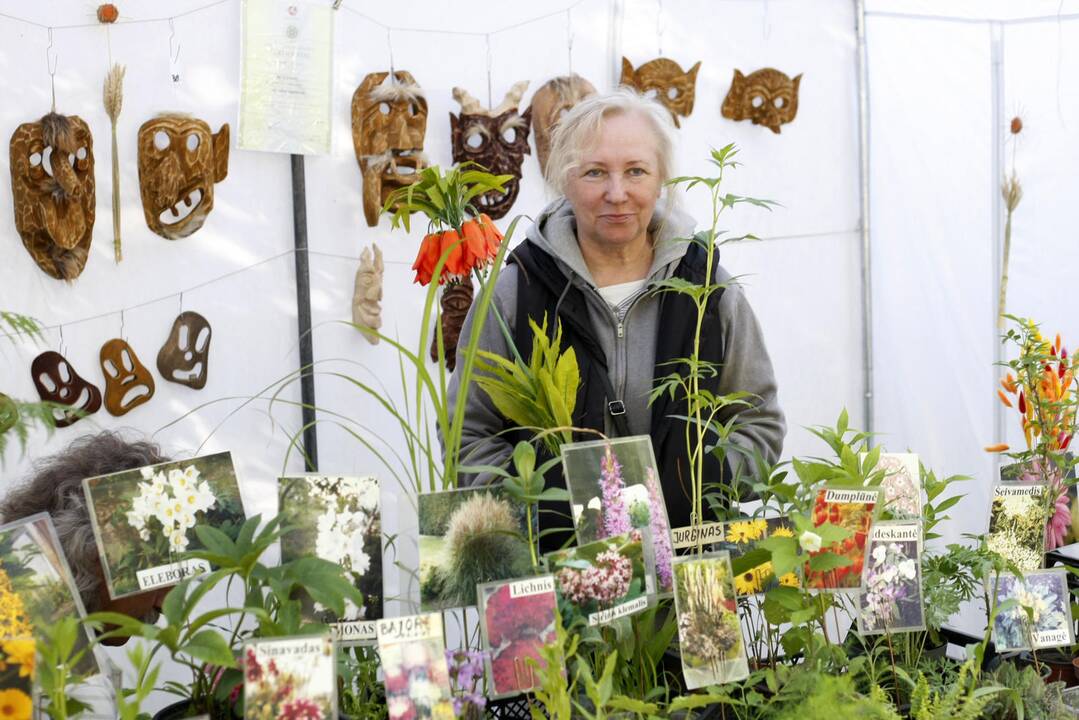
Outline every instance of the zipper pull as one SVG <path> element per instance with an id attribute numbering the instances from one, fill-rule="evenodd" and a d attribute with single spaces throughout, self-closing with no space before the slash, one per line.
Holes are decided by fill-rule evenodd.
<path id="1" fill-rule="evenodd" d="M 617 324 L 617 338 L 624 338 L 624 324 L 621 320 Z"/>

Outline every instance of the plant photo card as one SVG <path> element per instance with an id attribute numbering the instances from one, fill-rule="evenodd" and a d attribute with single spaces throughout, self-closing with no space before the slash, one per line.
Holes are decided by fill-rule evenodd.
<path id="1" fill-rule="evenodd" d="M 671 564 L 674 555 L 671 530 L 650 437 L 646 435 L 606 440 L 563 444 L 561 448 L 564 472 L 579 544 L 585 544 L 636 530 L 650 532 L 659 594 L 669 594 L 673 588 Z"/>
<path id="2" fill-rule="evenodd" d="M 75 582 L 50 516 L 46 513 L 38 513 L 0 527 L 0 609 L 0 638 L 5 642 L 19 638 L 41 638 L 40 629 L 69 616 L 84 617 L 86 613 Z M 81 674 L 90 675 L 100 672 L 96 658 L 90 650 L 91 638 L 86 628 L 80 628 L 76 642 L 76 650 L 87 649 L 75 669 Z"/>
<path id="3" fill-rule="evenodd" d="M 728 552 L 732 565 L 740 558 L 758 547 L 760 541 L 773 537 L 797 537 L 795 528 L 787 516 L 772 518 L 750 518 L 726 522 L 720 539 L 712 546 L 715 550 Z M 751 567 L 742 569 L 734 578 L 735 592 L 741 596 L 756 595 L 780 586 L 800 588 L 800 580 L 796 572 L 791 572 L 777 578 L 773 572 L 771 560 L 767 560 Z"/>
<path id="4" fill-rule="evenodd" d="M 1047 486 L 1043 484 L 1010 483 L 997 485 L 994 490 L 990 513 L 988 533 L 986 541 L 989 550 L 996 552 L 1013 563 L 1024 573 L 1041 568 L 1044 560 L 1046 526 L 1049 516 Z"/>
<path id="5" fill-rule="evenodd" d="M 451 720 L 455 717 L 448 670 L 442 616 L 439 612 L 377 620 L 378 649 L 383 669 L 389 720 Z"/>
<path id="6" fill-rule="evenodd" d="M 675 604 L 678 622 L 681 661 L 687 690 L 744 679 L 749 675 L 749 666 L 741 628 L 729 553 L 720 551 L 701 555 L 679 557 L 674 560 Z"/>
<path id="7" fill-rule="evenodd" d="M 243 647 L 244 695 L 244 720 L 264 720 L 268 718 L 302 718 L 306 720 L 337 720 L 336 701 L 336 651 L 332 636 L 327 635 L 249 640 Z"/>
<path id="8" fill-rule="evenodd" d="M 550 574 L 513 581 L 482 584 L 478 590 L 480 623 L 488 655 L 486 662 L 488 677 L 488 697 L 499 698 L 518 694 L 532 690 L 537 684 L 535 670 L 529 660 L 534 660 L 542 669 L 547 664 L 539 652 L 545 645 L 556 643 L 557 601 L 554 577 Z"/>
<path id="9" fill-rule="evenodd" d="M 181 553 L 203 548 L 194 531 L 196 525 L 203 524 L 214 527 L 234 540 L 246 517 L 230 452 L 224 452 L 190 459 L 171 462 L 85 479 L 83 485 L 110 595 L 114 599 L 156 588 L 174 585 L 185 578 L 210 572 L 209 562 L 194 559 L 180 560 Z"/>
<path id="10" fill-rule="evenodd" d="M 819 490 L 814 504 L 812 520 L 816 529 L 828 524 L 845 529 L 849 533 L 846 538 L 825 544 L 818 550 L 808 553 L 809 560 L 803 565 L 806 588 L 828 591 L 856 590 L 860 588 L 865 556 L 865 549 L 876 506 L 879 502 L 880 491 L 876 489 L 866 489 L 835 487 L 824 487 Z"/>
<path id="11" fill-rule="evenodd" d="M 524 506 L 511 500 L 500 485 L 486 486 L 420 494 L 418 498 L 419 546 L 419 574 L 421 608 L 424 612 L 476 605 L 476 586 L 481 583 L 526 576 L 531 570 L 531 555 L 528 545 Z"/>
<path id="12" fill-rule="evenodd" d="M 0 635 L 0 717 L 12 720 L 28 719 L 37 717 L 34 705 L 34 690 L 36 641 L 32 635 L 13 637 Z"/>
<path id="13" fill-rule="evenodd" d="M 550 553 L 545 558 L 548 570 L 554 575 L 560 615 L 567 629 L 579 624 L 590 626 L 603 625 L 615 619 L 642 612 L 649 607 L 648 585 L 643 543 L 638 534 L 630 532 L 576 547 Z"/>
<path id="14" fill-rule="evenodd" d="M 879 511 L 890 518 L 897 520 L 909 520 L 921 518 L 922 505 L 922 486 L 918 454 L 913 453 L 894 453 L 882 452 L 874 470 L 885 472 L 880 484 L 881 494 Z"/>
<path id="15" fill-rule="evenodd" d="M 1000 574 L 995 593 L 995 606 L 1009 600 L 1016 600 L 1015 605 L 998 613 L 993 624 L 993 640 L 998 652 L 1014 650 L 1038 650 L 1048 648 L 1070 646 L 1074 641 L 1070 594 L 1067 582 L 1067 571 L 1063 568 L 1029 571 L 1022 578 L 1005 572 Z M 986 583 L 989 594 L 993 594 L 992 579 Z"/>
<path id="16" fill-rule="evenodd" d="M 925 630 L 924 605 L 920 573 L 922 532 L 920 521 L 882 521 L 872 525 L 866 552 L 862 580 L 862 591 L 858 600 L 858 630 L 862 635 Z"/>
<path id="17" fill-rule="evenodd" d="M 321 474 L 279 477 L 279 506 L 284 525 L 291 528 L 280 540 L 282 563 L 312 555 L 341 566 L 364 597 L 363 607 L 358 607 L 347 598 L 344 616 L 339 617 L 307 596 L 302 600 L 305 619 L 330 625 L 339 644 L 373 643 L 375 639 L 375 621 L 383 615 L 382 538 L 379 483 L 375 477 L 335 477 Z"/>

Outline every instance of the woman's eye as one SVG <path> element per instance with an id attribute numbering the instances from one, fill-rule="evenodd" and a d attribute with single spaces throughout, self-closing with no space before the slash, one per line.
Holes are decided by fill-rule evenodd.
<path id="1" fill-rule="evenodd" d="M 597 168 L 593 168 L 586 171 L 585 174 L 586 177 L 598 177 L 602 175 L 602 171 Z"/>
<path id="2" fill-rule="evenodd" d="M 627 171 L 631 176 L 638 177 L 646 174 L 644 169 L 638 167 L 636 168 L 631 168 Z"/>

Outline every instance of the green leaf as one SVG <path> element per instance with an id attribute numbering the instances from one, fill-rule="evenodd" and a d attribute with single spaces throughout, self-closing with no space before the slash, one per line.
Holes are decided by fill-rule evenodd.
<path id="1" fill-rule="evenodd" d="M 808 562 L 810 569 L 816 572 L 826 572 L 835 569 L 849 566 L 853 564 L 853 560 L 849 557 L 839 555 L 830 551 L 826 551 L 810 557 Z"/>
<path id="2" fill-rule="evenodd" d="M 224 637 L 216 631 L 208 629 L 200 632 L 191 637 L 180 649 L 181 652 L 199 660 L 223 667 L 236 667 L 236 661 L 228 644 Z"/>

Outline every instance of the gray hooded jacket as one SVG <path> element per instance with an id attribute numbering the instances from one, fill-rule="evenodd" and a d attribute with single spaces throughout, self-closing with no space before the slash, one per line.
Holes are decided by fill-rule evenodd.
<path id="1" fill-rule="evenodd" d="M 555 259 L 570 282 L 582 290 L 588 304 L 590 318 L 599 343 L 607 357 L 611 385 L 625 403 L 627 423 L 632 434 L 649 435 L 652 414 L 647 399 L 653 386 L 659 298 L 646 287 L 614 309 L 601 297 L 581 253 L 576 234 L 576 219 L 568 202 L 562 198 L 546 207 L 526 236 Z M 741 288 L 733 281 L 724 289 L 719 306 L 725 359 L 719 389 L 721 395 L 741 390 L 755 396 L 752 410 L 741 405 L 741 420 L 750 419 L 731 438 L 747 450 L 758 450 L 769 464 L 778 461 L 787 427 L 778 402 L 775 377 L 758 322 Z M 513 450 L 509 440 L 496 434 L 506 429 L 506 422 L 485 393 L 475 384 L 468 392 L 461 451 L 461 464 L 506 466 Z M 656 245 L 648 281 L 666 279 L 673 274 L 689 245 L 682 239 L 692 236 L 695 224 L 690 216 L 677 211 L 667 212 L 661 202 L 656 208 L 651 228 Z M 501 271 L 492 300 L 511 332 L 515 325 L 519 266 L 510 263 Z M 483 326 L 478 347 L 508 357 L 512 355 L 496 319 L 492 315 Z M 450 407 L 456 406 L 460 375 L 453 373 L 449 389 Z M 477 308 L 474 304 L 466 319 L 460 337 L 469 339 Z M 731 282 L 731 276 L 720 266 L 716 282 Z M 740 408 L 732 407 L 717 419 L 724 421 Z M 462 365 L 463 344 L 458 346 L 458 368 Z M 607 435 L 616 435 L 608 417 Z M 472 480 L 483 483 L 491 478 L 481 476 Z"/>

